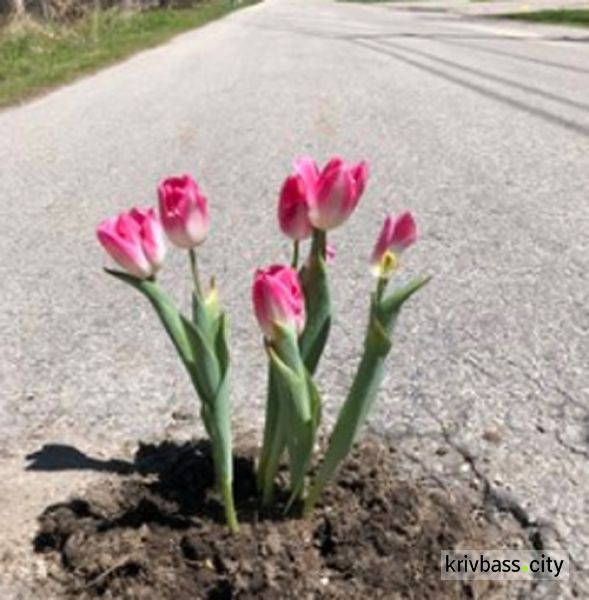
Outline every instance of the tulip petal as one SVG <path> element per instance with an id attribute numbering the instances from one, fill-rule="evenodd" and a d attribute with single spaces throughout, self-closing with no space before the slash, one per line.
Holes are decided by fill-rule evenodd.
<path id="1" fill-rule="evenodd" d="M 316 162 L 311 157 L 303 156 L 294 160 L 294 167 L 295 173 L 299 175 L 302 179 L 309 198 L 313 198 L 316 193 L 316 189 L 320 173 Z"/>
<path id="2" fill-rule="evenodd" d="M 100 243 L 115 262 L 132 275 L 140 279 L 145 279 L 153 274 L 152 267 L 143 250 L 139 228 L 135 220 L 126 214 L 104 219 L 99 225 L 96 232 Z"/>
<path id="3" fill-rule="evenodd" d="M 143 248 L 144 252 L 154 271 L 158 270 L 162 264 L 165 257 L 166 251 L 163 230 L 161 223 L 154 209 L 150 207 L 142 209 L 137 208 L 133 208 L 129 214 L 138 225 Z"/>
<path id="4" fill-rule="evenodd" d="M 301 240 L 310 237 L 312 230 L 312 226 L 309 220 L 309 207 L 305 189 L 305 185 L 301 176 L 290 176 L 285 181 L 281 191 L 278 208 L 278 218 L 280 227 L 283 233 L 294 240 Z"/>
<path id="5" fill-rule="evenodd" d="M 395 218 L 389 214 L 385 219 L 373 251 L 371 261 L 373 265 L 378 265 L 382 258 L 389 248 L 395 228 Z"/>
<path id="6" fill-rule="evenodd" d="M 189 174 L 178 177 L 170 177 L 161 182 L 158 187 L 159 206 L 161 221 L 166 234 L 172 243 L 179 247 L 189 249 L 201 244 L 205 241 L 209 228 L 209 216 L 207 200 L 200 190 L 196 182 Z"/>
<path id="7" fill-rule="evenodd" d="M 354 203 L 356 206 L 358 202 L 364 191 L 367 181 L 369 174 L 369 169 L 367 161 L 361 161 L 351 168 L 351 172 L 355 183 L 355 199 Z"/>
<path id="8" fill-rule="evenodd" d="M 310 211 L 310 220 L 315 227 L 322 230 L 328 230 L 338 227 L 349 217 L 354 207 L 354 183 L 351 175 L 334 161 L 334 166 L 325 169 L 321 176 L 318 187 L 317 198 Z"/>
<path id="9" fill-rule="evenodd" d="M 391 249 L 399 253 L 407 248 L 415 242 L 417 238 L 417 227 L 413 215 L 409 212 L 405 212 L 398 217 L 395 224 L 394 231 L 390 244 Z"/>

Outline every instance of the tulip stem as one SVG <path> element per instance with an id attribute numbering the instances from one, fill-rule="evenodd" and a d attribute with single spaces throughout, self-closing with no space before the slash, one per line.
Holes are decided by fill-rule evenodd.
<path id="1" fill-rule="evenodd" d="M 196 253 L 194 249 L 190 247 L 189 251 L 189 255 L 191 271 L 193 279 L 195 291 L 199 297 L 202 297 L 202 291 L 198 267 L 198 263 Z"/>
<path id="2" fill-rule="evenodd" d="M 311 254 L 315 256 L 321 256 L 324 260 L 326 257 L 327 239 L 327 235 L 325 231 L 314 228 L 312 241 Z"/>
<path id="3" fill-rule="evenodd" d="M 300 248 L 300 242 L 299 240 L 295 240 L 293 246 L 292 268 L 296 270 L 298 267 Z"/>
<path id="4" fill-rule="evenodd" d="M 226 521 L 231 533 L 235 534 L 239 532 L 239 526 L 235 510 L 232 487 L 232 482 L 224 480 L 221 484 L 221 491 Z"/>
<path id="5" fill-rule="evenodd" d="M 380 300 L 382 297 L 386 288 L 388 281 L 389 280 L 385 277 L 380 277 L 378 278 L 376 294 L 377 300 Z"/>

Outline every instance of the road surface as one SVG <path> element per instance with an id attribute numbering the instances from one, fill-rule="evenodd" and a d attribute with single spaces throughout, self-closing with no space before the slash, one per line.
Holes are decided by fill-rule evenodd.
<path id="1" fill-rule="evenodd" d="M 13 565 L 13 576 L 24 580 L 31 569 L 42 577 L 44 565 L 28 555 L 37 512 L 96 478 L 97 461 L 129 456 L 138 441 L 195 434 L 194 401 L 186 378 L 148 306 L 129 290 L 100 272 L 105 260 L 93 234 L 99 219 L 132 204 L 152 204 L 158 180 L 169 173 L 193 172 L 210 198 L 213 222 L 211 237 L 202 250 L 203 272 L 217 275 L 223 299 L 232 314 L 236 427 L 250 435 L 259 434 L 264 392 L 264 354 L 248 300 L 253 269 L 286 258 L 288 248 L 278 233 L 275 216 L 276 193 L 294 155 L 309 153 L 323 161 L 333 152 L 370 161 L 373 176 L 359 209 L 347 226 L 333 234 L 338 256 L 333 271 L 338 316 L 319 379 L 331 415 L 345 391 L 357 359 L 371 281 L 366 261 L 384 211 L 414 210 L 423 233 L 419 244 L 406 256 L 407 270 L 435 275 L 433 283 L 406 309 L 373 423 L 434 470 L 479 477 L 488 487 L 490 500 L 519 519 L 537 541 L 569 550 L 579 570 L 589 564 L 589 54 L 587 31 L 468 19 L 442 12 L 402 10 L 402 5 L 353 5 L 320 0 L 270 0 L 24 105 L 0 113 L 1 283 L 0 516 L 4 530 L 4 560 Z M 184 302 L 190 290 L 185 256 L 172 251 L 161 279 Z M 561 597 L 588 596 L 587 573 L 578 573 Z M 43 451 L 31 464 L 24 459 L 47 444 L 66 444 L 78 450 Z M 537 597 L 555 598 L 554 591 L 539 587 Z M 445 444 L 453 450 L 446 457 L 433 451 Z M 4 597 L 18 588 L 6 579 Z"/>

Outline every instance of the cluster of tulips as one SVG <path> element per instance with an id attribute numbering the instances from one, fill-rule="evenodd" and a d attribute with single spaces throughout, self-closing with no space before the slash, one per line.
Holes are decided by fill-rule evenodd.
<path id="1" fill-rule="evenodd" d="M 386 217 L 369 261 L 375 282 L 370 299 L 367 329 L 361 358 L 348 394 L 339 411 L 323 460 L 310 479 L 314 448 L 321 417 L 321 394 L 313 378 L 329 336 L 332 313 L 327 269 L 333 252 L 327 241 L 328 232 L 342 225 L 353 213 L 365 189 L 369 171 L 366 163 L 350 164 L 335 156 L 321 170 L 311 158 L 296 159 L 293 172 L 284 182 L 279 196 L 278 219 L 281 231 L 293 241 L 293 256 L 290 265 L 274 265 L 255 271 L 252 290 L 254 312 L 264 337 L 264 346 L 268 359 L 268 386 L 265 427 L 257 474 L 261 503 L 266 506 L 273 503 L 277 473 L 282 460 L 287 457 L 290 476 L 289 498 L 284 510 L 297 506 L 306 515 L 310 513 L 323 489 L 351 449 L 375 399 L 382 378 L 385 359 L 390 350 L 392 332 L 403 303 L 429 280 L 419 277 L 387 293 L 388 283 L 399 267 L 402 253 L 417 240 L 416 224 L 410 212 Z M 105 269 L 109 274 L 133 286 L 148 298 L 171 339 L 199 397 L 203 422 L 211 443 L 217 485 L 229 527 L 235 533 L 239 527 L 233 499 L 233 465 L 229 387 L 230 353 L 227 335 L 227 317 L 220 304 L 214 278 L 206 288 L 200 280 L 196 248 L 206 240 L 209 229 L 208 202 L 195 181 L 188 175 L 165 179 L 158 187 L 159 211 L 154 208 L 136 208 L 103 221 L 97 228 L 98 239 L 110 256 L 124 271 Z M 194 285 L 191 317 L 183 315 L 155 280 L 166 254 L 165 236 L 175 246 L 187 250 Z M 310 239 L 308 257 L 299 267 L 300 244 Z"/>

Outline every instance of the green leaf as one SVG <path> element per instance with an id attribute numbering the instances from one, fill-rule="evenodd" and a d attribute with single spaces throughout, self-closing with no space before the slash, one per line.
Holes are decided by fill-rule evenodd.
<path id="1" fill-rule="evenodd" d="M 308 372 L 306 372 L 306 379 L 310 401 L 311 415 L 311 420 L 314 426 L 315 430 L 317 430 L 321 420 L 322 412 L 322 401 L 321 396 L 312 378 Z"/>
<path id="2" fill-rule="evenodd" d="M 238 528 L 237 518 L 235 512 L 232 489 L 233 473 L 232 437 L 231 428 L 231 407 L 229 383 L 230 377 L 230 357 L 228 341 L 228 327 L 226 313 L 221 313 L 217 320 L 216 338 L 214 347 L 220 373 L 220 382 L 215 395 L 209 402 L 203 402 L 201 406 L 201 413 L 208 433 L 211 439 L 218 487 L 222 497 L 227 523 L 232 531 L 236 532 Z"/>
<path id="3" fill-rule="evenodd" d="M 279 406 L 279 415 L 288 450 L 291 479 L 291 494 L 286 510 L 288 510 L 296 498 L 300 496 L 304 490 L 306 474 L 311 460 L 320 409 L 320 399 L 315 387 L 312 383 L 302 361 L 295 336 L 289 329 L 279 329 L 279 334 L 268 350 L 271 366 L 274 371 L 278 393 L 281 400 Z"/>
<path id="4" fill-rule="evenodd" d="M 205 298 L 194 291 L 192 295 L 192 321 L 205 335 L 210 343 L 214 344 L 217 337 L 221 312 L 219 305 L 217 291 L 212 281 L 211 288 Z"/>
<path id="5" fill-rule="evenodd" d="M 203 298 L 194 292 L 192 294 L 192 320 L 195 325 L 200 328 L 204 331 L 206 331 L 208 326 L 208 322 L 207 315 Z"/>
<path id="6" fill-rule="evenodd" d="M 299 339 L 299 344 L 304 362 L 310 374 L 314 374 L 326 345 L 330 330 L 331 318 L 330 296 L 326 264 L 322 256 L 311 254 L 306 264 L 301 271 L 300 276 L 305 299 L 306 317 L 305 327 Z"/>
<path id="7" fill-rule="evenodd" d="M 320 326 L 320 328 L 312 341 L 306 344 L 303 342 L 302 346 L 303 352 L 302 354 L 305 365 L 310 374 L 314 374 L 324 351 L 329 335 L 331 327 L 331 316 L 327 315 Z"/>
<path id="8" fill-rule="evenodd" d="M 311 415 L 307 420 L 302 419 L 297 407 L 298 403 L 294 396 L 298 394 L 307 394 L 308 389 L 304 380 L 295 383 L 295 377 L 286 376 L 286 371 L 273 362 L 273 366 L 276 370 L 276 381 L 281 400 L 279 415 L 281 423 L 281 429 L 284 434 L 289 457 L 289 467 L 291 479 L 291 494 L 285 510 L 289 510 L 296 498 L 300 496 L 304 488 L 306 475 L 310 463 L 314 441 L 314 427 Z"/>
<path id="9" fill-rule="evenodd" d="M 230 367 L 230 361 L 227 337 L 227 320 L 224 313 L 219 320 L 219 327 L 217 337 L 217 355 L 221 369 L 221 381 L 215 397 L 212 403 L 212 416 L 215 439 L 220 448 L 219 473 L 222 479 L 232 481 L 233 471 L 231 424 L 231 407 L 229 389 Z"/>
<path id="10" fill-rule="evenodd" d="M 263 442 L 258 469 L 258 487 L 262 494 L 263 504 L 267 506 L 272 502 L 274 491 L 274 482 L 286 444 L 285 434 L 283 428 L 283 424 L 280 414 L 281 403 L 280 388 L 274 366 L 270 363 L 268 370 L 268 387 Z"/>
<path id="11" fill-rule="evenodd" d="M 398 312 L 404 303 L 406 301 L 414 294 L 427 284 L 432 278 L 432 276 L 415 278 L 406 285 L 394 291 L 388 298 L 381 300 L 380 305 L 382 312 L 385 316 L 388 320 L 394 312 Z"/>
<path id="12" fill-rule="evenodd" d="M 216 395 L 221 384 L 221 374 L 218 361 L 215 355 L 214 348 L 199 327 L 196 326 L 182 315 L 182 320 L 190 342 L 193 349 L 194 361 L 194 371 L 197 384 L 197 389 L 202 389 L 201 401 L 209 403 L 212 402 Z"/>
<path id="13" fill-rule="evenodd" d="M 371 299 L 372 304 L 369 324 L 365 341 L 365 346 L 370 346 L 373 350 L 375 355 L 382 356 L 386 356 L 392 347 L 392 343 L 389 337 L 392 330 L 392 320 L 383 324 L 379 317 L 379 308 L 376 302 L 375 295 Z"/>
<path id="14" fill-rule="evenodd" d="M 282 391 L 289 395 L 298 418 L 302 422 L 306 422 L 311 420 L 311 410 L 307 384 L 305 376 L 289 367 L 271 347 L 269 353 L 272 367 L 278 379 L 281 383 Z"/>

